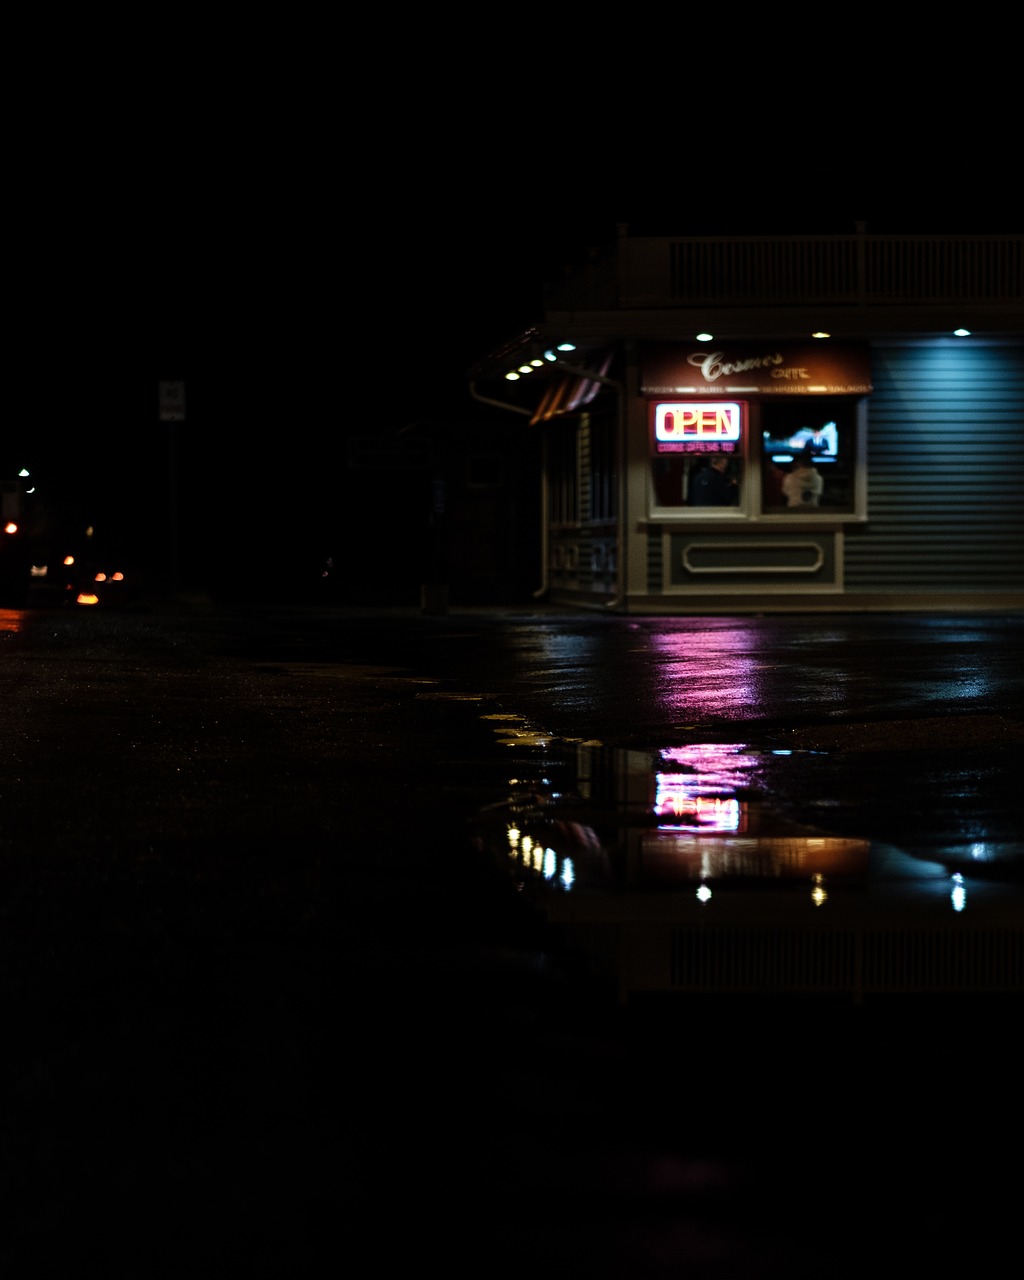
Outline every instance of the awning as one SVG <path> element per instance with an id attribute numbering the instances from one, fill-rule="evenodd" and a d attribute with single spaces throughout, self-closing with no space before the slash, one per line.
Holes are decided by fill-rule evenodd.
<path id="1" fill-rule="evenodd" d="M 577 411 L 593 401 L 602 387 L 601 381 L 594 380 L 606 377 L 612 361 L 612 352 L 599 353 L 582 363 L 579 368 L 584 371 L 582 375 L 576 372 L 562 372 L 550 382 L 530 420 L 531 426 Z M 596 377 L 586 377 L 589 373 Z"/>

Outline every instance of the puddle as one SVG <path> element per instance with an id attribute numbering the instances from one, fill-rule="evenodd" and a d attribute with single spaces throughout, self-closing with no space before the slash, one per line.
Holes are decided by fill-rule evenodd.
<path id="1" fill-rule="evenodd" d="M 857 1001 L 872 993 L 1024 990 L 1024 945 L 1020 885 L 978 878 L 884 844 L 797 822 L 774 810 L 764 781 L 770 772 L 801 767 L 800 751 L 777 751 L 743 743 L 681 742 L 644 752 L 553 738 L 526 720 L 508 714 L 489 717 L 496 738 L 513 756 L 506 798 L 476 815 L 476 841 L 504 864 L 515 882 L 573 951 L 624 1000 L 640 992 L 775 992 L 848 995 Z"/>

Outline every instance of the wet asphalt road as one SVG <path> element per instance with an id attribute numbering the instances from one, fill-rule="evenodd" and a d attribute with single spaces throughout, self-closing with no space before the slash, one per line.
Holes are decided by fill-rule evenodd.
<path id="1" fill-rule="evenodd" d="M 851 834 L 890 841 L 925 857 L 967 845 L 978 832 L 1009 859 L 1023 856 L 1024 800 L 1015 780 L 1024 749 L 1024 619 L 1018 616 L 853 615 L 834 617 L 611 618 L 593 615 L 482 611 L 424 623 L 413 645 L 405 628 L 394 630 L 395 661 L 439 683 L 438 693 L 460 688 L 523 718 L 551 737 L 646 750 L 692 741 L 743 742 L 797 753 L 799 764 L 779 758 L 763 785 L 790 814 Z M 377 628 L 371 642 L 374 654 L 386 654 L 393 637 Z"/>
<path id="2" fill-rule="evenodd" d="M 767 1001 L 689 1003 L 671 1011 L 611 1007 L 467 834 L 467 816 L 500 794 L 509 766 L 480 712 L 509 709 L 564 737 L 649 746 L 684 734 L 776 740 L 805 749 L 799 781 L 779 765 L 778 800 L 864 834 L 952 845 L 983 829 L 1010 851 L 1021 832 L 1022 618 L 921 618 L 641 620 L 470 612 L 444 617 L 331 610 L 212 610 L 201 605 L 102 615 L 39 611 L 0 617 L 4 752 L 0 776 L 0 976 L 6 1043 L 0 1263 L 11 1277 L 99 1265 L 108 1276 L 290 1275 L 440 1270 L 448 1275 L 745 1276 L 861 1274 L 866 1265 L 1001 1267 L 1016 1204 L 1001 1153 L 1020 1136 L 1019 1001 L 917 1002 L 911 1007 L 784 1006 Z M 896 756 L 903 790 L 889 799 Z"/>

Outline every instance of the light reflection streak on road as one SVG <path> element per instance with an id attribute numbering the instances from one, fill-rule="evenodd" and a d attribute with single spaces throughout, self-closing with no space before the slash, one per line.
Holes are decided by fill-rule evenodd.
<path id="1" fill-rule="evenodd" d="M 696 720 L 716 716 L 736 716 L 756 712 L 761 702 L 760 692 L 764 679 L 758 659 L 747 651 L 753 638 L 747 630 L 738 627 L 733 629 L 722 628 L 707 632 L 658 633 L 652 636 L 652 648 L 663 660 L 659 673 L 661 684 L 659 699 L 667 712 L 677 719 Z"/>
<path id="2" fill-rule="evenodd" d="M 802 665 L 795 680 L 790 669 L 785 688 L 780 688 L 781 675 L 777 663 L 759 653 L 763 638 L 757 632 L 741 626 L 713 630 L 658 633 L 651 637 L 651 649 L 659 660 L 657 700 L 666 714 L 678 722 L 691 723 L 714 718 L 760 717 L 773 714 L 782 699 L 788 711 L 811 711 L 843 702 L 848 692 L 846 675 L 838 665 L 808 662 Z"/>
<path id="3" fill-rule="evenodd" d="M 25 615 L 23 611 L 14 609 L 0 609 L 0 633 L 6 633 L 15 634 L 19 633 L 24 629 Z"/>

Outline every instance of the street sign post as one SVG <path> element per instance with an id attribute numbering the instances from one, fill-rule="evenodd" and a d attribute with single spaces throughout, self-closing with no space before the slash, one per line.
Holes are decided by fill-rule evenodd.
<path id="1" fill-rule="evenodd" d="M 185 392 L 184 381 L 159 381 L 159 421 L 164 422 L 177 422 L 185 420 Z"/>

